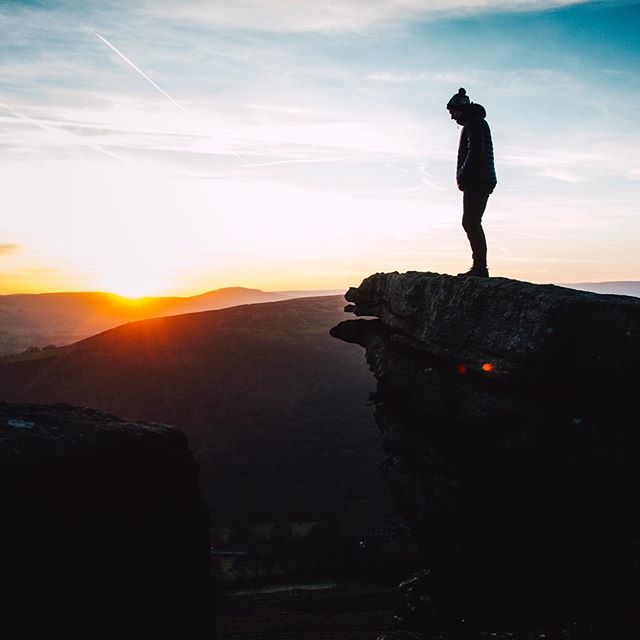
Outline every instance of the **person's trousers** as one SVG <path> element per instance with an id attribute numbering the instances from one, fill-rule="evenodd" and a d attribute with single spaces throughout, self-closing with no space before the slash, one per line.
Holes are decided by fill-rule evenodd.
<path id="1" fill-rule="evenodd" d="M 490 192 L 480 189 L 466 189 L 463 195 L 463 212 L 462 225 L 468 237 L 472 252 L 474 267 L 483 268 L 487 268 L 487 247 L 485 235 L 481 223 L 482 219 Z"/>

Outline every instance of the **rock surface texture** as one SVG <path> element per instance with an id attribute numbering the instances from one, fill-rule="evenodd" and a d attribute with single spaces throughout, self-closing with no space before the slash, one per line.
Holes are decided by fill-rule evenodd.
<path id="1" fill-rule="evenodd" d="M 443 630 L 474 633 L 505 630 L 578 629 L 572 637 L 638 637 L 637 599 L 640 576 L 640 510 L 637 497 L 640 489 L 640 425 L 637 402 L 640 354 L 640 299 L 601 295 L 498 278 L 486 279 L 413 272 L 375 274 L 347 292 L 347 312 L 377 318 L 345 321 L 331 330 L 335 337 L 365 346 L 367 360 L 377 379 L 375 414 L 388 456 L 382 467 L 400 510 L 423 550 L 425 568 L 401 586 L 407 605 L 400 615 L 406 633 Z M 616 624 L 624 629 L 609 636 Z"/>
<path id="2" fill-rule="evenodd" d="M 105 413 L 64 405 L 20 405 L 0 403 L 0 554 L 3 628 L 15 628 L 12 638 L 117 638 L 190 639 L 212 637 L 209 571 L 208 518 L 198 487 L 198 470 L 182 432 L 166 425 L 125 421 Z"/>

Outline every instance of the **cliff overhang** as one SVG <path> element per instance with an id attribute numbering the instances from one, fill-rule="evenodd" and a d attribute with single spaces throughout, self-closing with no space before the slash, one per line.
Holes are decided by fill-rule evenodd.
<path id="1" fill-rule="evenodd" d="M 422 548 L 426 571 L 413 579 L 408 590 L 414 622 L 419 628 L 454 627 L 462 623 L 497 628 L 582 622 L 591 628 L 629 615 L 640 575 L 640 520 L 635 498 L 640 488 L 640 471 L 636 461 L 640 443 L 635 397 L 640 356 L 640 299 L 608 296 L 499 278 L 486 279 L 411 272 L 374 274 L 346 293 L 347 311 L 373 319 L 347 320 L 332 329 L 332 336 L 365 346 L 367 360 L 377 379 L 375 414 L 387 455 L 382 467 L 399 509 Z"/>

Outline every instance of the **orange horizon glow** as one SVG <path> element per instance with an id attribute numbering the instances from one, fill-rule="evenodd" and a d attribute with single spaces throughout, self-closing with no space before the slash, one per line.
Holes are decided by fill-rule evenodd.
<path id="1" fill-rule="evenodd" d="M 115 271 L 115 275 L 98 277 L 93 274 L 80 276 L 67 276 L 54 270 L 44 270 L 30 274 L 0 274 L 0 295 L 63 293 L 100 293 L 116 295 L 131 300 L 138 300 L 151 297 L 191 297 L 215 290 L 229 288 L 240 288 L 260 290 L 266 292 L 295 291 L 324 291 L 345 290 L 351 286 L 358 286 L 364 278 L 377 272 L 429 271 L 447 275 L 447 270 L 435 266 L 372 264 L 359 271 L 351 270 L 338 279 L 334 274 L 309 278 L 302 274 L 297 278 L 294 273 L 288 277 L 278 274 L 252 277 L 244 272 L 236 279 L 231 276 L 223 278 L 178 278 L 169 276 L 155 280 L 147 272 L 134 277 L 129 273 Z M 608 278 L 572 278 L 568 276 L 556 278 L 528 277 L 526 273 L 500 273 L 493 269 L 492 276 L 510 278 L 538 284 L 558 284 L 615 282 L 636 280 L 628 275 L 613 274 Z M 491 371 L 492 364 L 486 362 L 481 368 L 485 371 Z M 449 274 L 455 274 L 455 269 L 449 268 Z"/>
<path id="2" fill-rule="evenodd" d="M 62 293 L 96 293 L 116 296 L 132 302 L 140 302 L 148 298 L 171 297 L 188 298 L 223 289 L 238 289 L 257 290 L 269 293 L 292 291 L 345 291 L 350 286 L 360 284 L 365 275 L 357 281 L 355 280 L 345 285 L 339 284 L 333 285 L 324 281 L 310 282 L 302 282 L 298 281 L 277 283 L 272 286 L 259 281 L 251 283 L 230 281 L 230 282 L 213 281 L 197 286 L 190 286 L 186 288 L 178 288 L 146 287 L 132 283 L 125 283 L 121 286 L 106 287 L 94 286 L 89 283 L 76 285 L 72 284 L 65 286 L 63 282 L 42 286 L 35 282 L 26 283 L 22 278 L 16 282 L 4 282 L 0 278 L 0 296 L 7 295 L 32 295 Z"/>

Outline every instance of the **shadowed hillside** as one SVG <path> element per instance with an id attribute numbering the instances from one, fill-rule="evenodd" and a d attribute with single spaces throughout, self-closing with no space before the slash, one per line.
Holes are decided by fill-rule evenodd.
<path id="1" fill-rule="evenodd" d="M 0 400 L 26 402 L 65 402 L 106 410 L 124 417 L 177 424 L 186 432 L 202 469 L 203 491 L 217 521 L 246 517 L 253 519 L 318 519 L 374 516 L 388 509 L 387 492 L 377 465 L 382 456 L 367 397 L 375 385 L 357 346 L 346 347 L 329 336 L 329 328 L 343 318 L 343 303 L 340 295 L 249 305 L 220 310 L 130 323 L 59 350 L 44 352 L 36 359 L 20 358 L 0 364 Z"/>
<path id="2" fill-rule="evenodd" d="M 320 294 L 325 295 L 332 292 L 298 292 L 292 291 L 268 292 L 240 287 L 230 287 L 215 290 L 191 297 L 153 297 L 130 299 L 109 293 L 93 292 L 78 292 L 35 294 L 19 294 L 0 296 L 0 355 L 19 352 L 30 347 L 43 347 L 50 344 L 60 346 L 72 343 L 124 323 L 144 319 L 224 308 L 244 304 L 273 301 Z"/>

